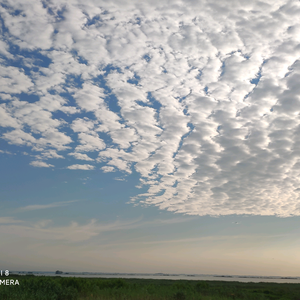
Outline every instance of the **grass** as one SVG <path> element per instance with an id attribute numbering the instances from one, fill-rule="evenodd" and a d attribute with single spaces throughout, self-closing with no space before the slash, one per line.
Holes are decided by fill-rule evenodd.
<path id="1" fill-rule="evenodd" d="M 18 279 L 20 284 L 15 286 L 0 285 L 0 300 L 94 300 L 98 299 L 105 300 L 226 300 L 239 299 L 246 300 L 250 299 L 265 300 L 300 300 L 300 284 L 288 283 L 249 283 L 226 281 L 163 280 L 151 279 L 116 279 L 94 278 L 86 278 L 34 276 L 9 276 L 1 279 Z"/>

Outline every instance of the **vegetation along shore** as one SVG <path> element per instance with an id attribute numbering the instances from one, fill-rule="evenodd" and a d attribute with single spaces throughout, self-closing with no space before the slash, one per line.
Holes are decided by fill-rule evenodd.
<path id="1" fill-rule="evenodd" d="M 131 279 L 80 278 L 70 277 L 32 276 L 34 275 L 20 276 L 14 275 L 4 279 L 18 280 L 19 285 L 12 285 L 0 284 L 0 300 L 89 300 L 97 299 L 106 300 L 209 300 L 249 299 L 265 300 L 300 300 L 300 284 L 288 283 L 263 283 L 224 281 L 206 281 L 184 280 Z"/>

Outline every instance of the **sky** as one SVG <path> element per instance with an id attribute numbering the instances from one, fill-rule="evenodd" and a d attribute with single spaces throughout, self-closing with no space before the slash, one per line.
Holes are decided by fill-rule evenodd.
<path id="1" fill-rule="evenodd" d="M 300 59 L 300 1 L 291 0 L 225 0 L 147 0 L 113 1 L 95 0 L 2 0 L 0 7 L 0 269 L 24 271 L 68 271 L 203 274 L 300 276 Z"/>

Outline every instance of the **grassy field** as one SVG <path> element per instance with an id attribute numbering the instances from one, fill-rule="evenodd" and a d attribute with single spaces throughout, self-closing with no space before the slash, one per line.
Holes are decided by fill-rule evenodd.
<path id="1" fill-rule="evenodd" d="M 255 299 L 265 300 L 300 300 L 300 284 L 286 283 L 247 283 L 223 281 L 166 280 L 144 279 L 119 279 L 85 278 L 48 277 L 28 276 L 8 276 L 0 279 L 19 279 L 19 285 L 0 285 L 0 300 L 7 300 L 91 300 L 95 299 L 112 300 L 197 300 L 203 299 L 204 300 Z"/>

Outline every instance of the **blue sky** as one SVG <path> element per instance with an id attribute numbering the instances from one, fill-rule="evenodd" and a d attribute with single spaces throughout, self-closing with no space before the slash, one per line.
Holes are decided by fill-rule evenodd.
<path id="1" fill-rule="evenodd" d="M 1 3 L 0 78 L 0 266 L 10 270 L 47 270 L 117 272 L 156 272 L 213 274 L 276 275 L 299 276 L 300 258 L 299 254 L 300 176 L 299 162 L 300 120 L 299 1 L 230 1 L 230 7 L 219 1 L 132 1 L 124 3 L 117 1 L 17 1 L 7 0 Z"/>

